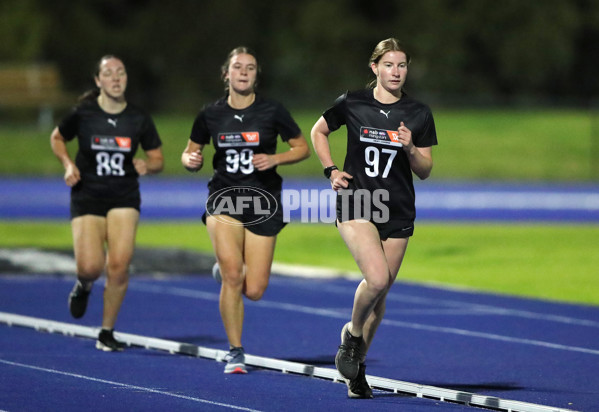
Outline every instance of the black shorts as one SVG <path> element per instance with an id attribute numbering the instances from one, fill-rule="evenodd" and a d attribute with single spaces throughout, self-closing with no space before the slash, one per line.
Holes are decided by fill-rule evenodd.
<path id="1" fill-rule="evenodd" d="M 336 213 L 337 221 L 341 222 L 361 219 L 369 221 L 377 228 L 381 240 L 385 240 L 389 238 L 407 238 L 412 236 L 414 232 L 414 219 L 403 219 L 394 215 L 390 215 L 388 209 L 384 210 L 377 209 L 377 206 L 368 200 L 356 198 L 352 195 L 343 197 L 338 194 L 336 204 Z M 367 194 L 371 192 L 363 191 Z"/>
<path id="2" fill-rule="evenodd" d="M 95 198 L 78 193 L 71 195 L 70 213 L 71 219 L 85 215 L 93 215 L 106 217 L 109 211 L 110 210 L 116 208 L 133 208 L 140 212 L 141 199 L 139 193 L 127 197 L 114 199 L 108 198 Z"/>
<path id="3" fill-rule="evenodd" d="M 243 226 L 244 228 L 257 235 L 264 236 L 276 236 L 283 228 L 286 224 L 281 217 L 280 220 L 273 217 L 268 220 L 257 223 L 252 223 L 254 219 L 245 217 L 237 215 L 233 216 L 228 214 L 223 214 L 219 215 L 211 215 L 218 219 L 218 216 L 225 215 L 230 217 L 234 219 L 239 222 L 239 226 Z M 206 223 L 207 213 L 202 214 L 202 220 L 205 225 Z"/>
<path id="4" fill-rule="evenodd" d="M 414 224 L 408 224 L 407 226 L 405 222 L 389 222 L 384 224 L 378 223 L 373 222 L 379 233 L 381 240 L 385 240 L 389 238 L 408 238 L 412 236 L 414 232 Z"/>
<path id="5" fill-rule="evenodd" d="M 276 236 L 286 224 L 283 220 L 283 212 L 279 192 L 273 193 L 253 188 L 246 189 L 240 188 L 227 188 L 210 194 L 206 203 L 206 211 L 202 217 L 202 221 L 206 224 L 206 216 L 210 215 L 218 219 L 218 216 L 223 215 L 229 216 L 239 222 L 239 225 L 247 229 L 252 233 L 263 236 Z"/>

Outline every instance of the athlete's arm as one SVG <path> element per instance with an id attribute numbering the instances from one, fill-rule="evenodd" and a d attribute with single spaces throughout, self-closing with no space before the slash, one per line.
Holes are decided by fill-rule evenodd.
<path id="1" fill-rule="evenodd" d="M 203 159 L 202 150 L 204 146 L 194 142 L 189 139 L 187 145 L 181 156 L 181 161 L 183 165 L 188 171 L 193 172 L 197 172 L 202 168 L 203 164 Z"/>
<path id="2" fill-rule="evenodd" d="M 331 132 L 325 119 L 321 116 L 311 130 L 311 138 L 314 149 L 323 167 L 326 168 L 334 165 L 331 154 L 328 138 Z M 347 188 L 349 184 L 347 180 L 352 179 L 351 175 L 344 171 L 337 170 L 333 170 L 330 177 L 332 188 L 336 191 L 342 188 Z"/>
<path id="3" fill-rule="evenodd" d="M 307 142 L 303 135 L 301 134 L 293 138 L 290 138 L 287 142 L 291 148 L 287 151 L 270 155 L 263 153 L 253 155 L 252 163 L 257 170 L 264 171 L 276 166 L 296 163 L 310 157 L 310 150 Z"/>
<path id="4" fill-rule="evenodd" d="M 417 147 L 413 144 L 411 131 L 402 122 L 398 129 L 399 135 L 399 142 L 402 144 L 409 161 L 411 170 L 422 180 L 423 180 L 429 177 L 433 166 L 432 153 L 432 147 Z"/>
<path id="5" fill-rule="evenodd" d="M 413 146 L 413 149 L 408 153 L 408 157 L 412 171 L 422 180 L 423 180 L 429 177 L 433 166 L 432 153 L 432 147 L 419 147 Z"/>
<path id="6" fill-rule="evenodd" d="M 161 147 L 151 150 L 145 151 L 146 159 L 136 158 L 133 160 L 134 166 L 139 175 L 142 176 L 148 174 L 155 174 L 161 172 L 163 169 L 164 163 L 164 159 Z"/>
<path id="7" fill-rule="evenodd" d="M 314 149 L 324 169 L 325 168 L 334 165 L 330 151 L 330 146 L 328 140 L 330 133 L 326 120 L 321 116 L 314 125 L 311 131 L 311 138 Z"/>
<path id="8" fill-rule="evenodd" d="M 67 185 L 71 187 L 77 184 L 81 180 L 79 170 L 73 161 L 70 157 L 66 147 L 66 141 L 57 127 L 51 132 L 50 142 L 52 150 L 54 154 L 62 164 L 65 170 L 64 179 Z"/>

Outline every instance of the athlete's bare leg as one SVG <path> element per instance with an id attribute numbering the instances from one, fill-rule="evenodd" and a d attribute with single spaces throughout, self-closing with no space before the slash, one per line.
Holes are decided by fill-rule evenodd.
<path id="1" fill-rule="evenodd" d="M 137 226 L 139 219 L 139 212 L 133 208 L 116 208 L 109 211 L 106 218 L 107 226 L 107 252 L 106 272 L 107 276 L 104 294 L 104 306 L 102 327 L 108 329 L 114 328 L 118 314 L 125 296 L 127 290 L 129 277 L 129 267 L 134 251 Z"/>
<path id="2" fill-rule="evenodd" d="M 358 337 L 363 335 L 363 329 L 367 319 L 377 303 L 389 287 L 390 277 L 386 258 L 377 229 L 372 223 L 364 220 L 350 220 L 342 223 L 338 222 L 337 226 L 340 233 L 365 279 L 359 285 L 356 291 L 349 330 L 352 335 Z"/>
<path id="3" fill-rule="evenodd" d="M 106 260 L 104 246 L 106 238 L 106 218 L 101 216 L 89 215 L 84 215 L 75 218 L 71 221 L 75 259 L 76 263 L 78 279 L 83 283 L 89 283 L 93 282 L 99 278 L 104 270 Z"/>
<path id="4" fill-rule="evenodd" d="M 239 221 L 224 215 L 208 216 L 206 220 L 207 228 L 220 269 L 222 280 L 219 302 L 219 306 L 221 317 L 230 345 L 236 347 L 242 346 L 241 340 L 244 316 L 244 308 L 242 295 L 244 283 L 244 256 L 245 230 Z"/>
<path id="5" fill-rule="evenodd" d="M 372 223 L 362 220 L 351 220 L 338 224 L 339 231 L 356 262 L 364 278 L 357 288 L 354 299 L 351 322 L 349 330 L 352 335 L 358 337 L 362 335 L 368 349 L 385 312 L 386 302 L 386 296 L 397 275 L 407 247 L 408 239 L 388 239 L 382 243 L 376 228 Z"/>
<path id="6" fill-rule="evenodd" d="M 241 341 L 243 328 L 244 313 L 243 294 L 255 301 L 261 298 L 268 284 L 276 237 L 260 236 L 254 234 L 242 226 L 239 221 L 224 215 L 208 216 L 206 223 L 220 269 L 222 283 L 219 304 L 220 313 L 230 346 L 238 347 L 243 345 Z"/>
<path id="7" fill-rule="evenodd" d="M 409 238 L 390 238 L 382 242 L 383 249 L 385 254 L 388 265 L 390 277 L 392 278 L 390 285 L 384 295 L 380 298 L 366 322 L 363 329 L 363 337 L 366 344 L 366 352 L 367 352 L 378 328 L 384 316 L 386 305 L 386 297 L 391 286 L 394 282 L 401 266 L 407 247 Z M 366 353 L 364 353 L 365 358 Z"/>
<path id="8" fill-rule="evenodd" d="M 244 256 L 246 271 L 243 293 L 250 299 L 256 301 L 261 299 L 268 285 L 273 258 L 276 241 L 276 236 L 263 236 L 255 234 L 246 229 L 245 235 Z"/>

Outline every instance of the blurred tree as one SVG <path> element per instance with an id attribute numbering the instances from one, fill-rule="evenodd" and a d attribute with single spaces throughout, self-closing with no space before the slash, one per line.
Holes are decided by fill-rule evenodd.
<path id="1" fill-rule="evenodd" d="M 299 0 L 292 2 L 269 0 L 169 0 L 90 0 L 79 2 L 68 0 L 2 0 L 0 4 L 0 59 L 29 62 L 44 60 L 59 63 L 66 85 L 74 92 L 93 87 L 91 74 L 99 57 L 107 53 L 118 54 L 124 59 L 130 73 L 129 96 L 150 109 L 177 109 L 195 113 L 205 103 L 223 94 L 223 85 L 220 79 L 220 67 L 230 49 L 241 44 L 254 48 L 263 67 L 259 89 L 291 105 L 304 104 L 323 106 L 345 90 L 363 87 L 373 75 L 367 65 L 369 56 L 377 42 L 391 36 L 399 38 L 413 54 L 408 87 L 409 92 L 441 102 L 484 100 L 494 103 L 526 99 L 588 101 L 599 93 L 599 80 L 594 63 L 599 59 L 599 2 L 595 0 L 394 0 L 379 3 L 368 0 Z"/>
<path id="2" fill-rule="evenodd" d="M 46 36 L 49 24 L 48 18 L 39 8 L 36 0 L 3 0 L 0 4 L 0 44 L 0 60 L 4 61 L 29 63 L 34 62 L 42 57 L 42 50 L 45 45 Z"/>

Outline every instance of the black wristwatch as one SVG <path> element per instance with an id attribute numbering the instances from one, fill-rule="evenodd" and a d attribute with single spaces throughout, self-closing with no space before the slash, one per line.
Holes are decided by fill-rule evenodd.
<path id="1" fill-rule="evenodd" d="M 324 176 L 328 179 L 330 179 L 331 174 L 333 170 L 338 170 L 337 166 L 333 165 L 325 168 L 324 169 Z"/>

